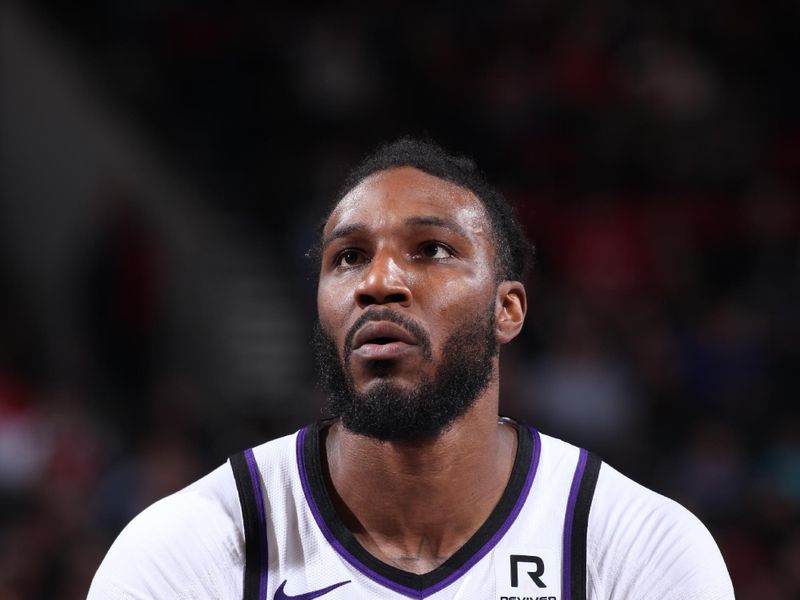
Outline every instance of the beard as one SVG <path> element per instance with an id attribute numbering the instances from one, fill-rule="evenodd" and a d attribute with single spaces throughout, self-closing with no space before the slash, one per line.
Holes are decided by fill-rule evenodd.
<path id="1" fill-rule="evenodd" d="M 391 321 L 405 328 L 415 336 L 425 359 L 430 361 L 432 357 L 430 338 L 418 324 L 404 316 L 386 308 L 365 313 L 350 329 L 345 339 L 343 360 L 339 357 L 334 339 L 322 327 L 318 320 L 315 324 L 312 344 L 315 354 L 320 386 L 327 395 L 327 411 L 338 418 L 349 431 L 383 441 L 418 441 L 438 436 L 469 410 L 490 382 L 493 374 L 493 358 L 497 355 L 499 347 L 494 334 L 495 321 L 493 304 L 490 310 L 457 326 L 442 346 L 440 366 L 432 376 L 421 376 L 416 386 L 409 389 L 392 383 L 388 378 L 394 367 L 394 360 L 376 361 L 369 367 L 377 378 L 387 377 L 360 394 L 355 389 L 349 367 L 353 335 L 364 323 L 374 320 Z"/>

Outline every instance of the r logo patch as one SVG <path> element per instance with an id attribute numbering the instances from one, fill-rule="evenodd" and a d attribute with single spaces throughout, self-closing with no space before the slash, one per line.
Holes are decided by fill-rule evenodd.
<path id="1" fill-rule="evenodd" d="M 541 577 L 544 573 L 545 569 L 544 561 L 539 556 L 523 555 L 510 555 L 510 572 L 511 586 L 515 588 L 519 587 L 519 572 L 521 563 L 528 563 L 533 565 L 535 569 L 526 571 L 531 580 L 540 588 L 545 588 L 546 584 L 542 581 Z"/>
<path id="2" fill-rule="evenodd" d="M 515 547 L 506 548 L 504 552 L 498 553 L 493 561 L 495 574 L 495 595 L 493 600 L 520 600 L 561 599 L 561 553 L 547 547 L 519 545 Z"/>

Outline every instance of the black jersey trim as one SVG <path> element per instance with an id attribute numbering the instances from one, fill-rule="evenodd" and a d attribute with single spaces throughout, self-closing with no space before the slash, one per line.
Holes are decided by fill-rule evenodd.
<path id="1" fill-rule="evenodd" d="M 564 585 L 563 600 L 586 600 L 587 574 L 587 536 L 589 515 L 602 461 L 597 455 L 581 449 L 565 518 L 564 571 L 563 575 Z"/>
<path id="2" fill-rule="evenodd" d="M 267 583 L 267 555 L 265 517 L 260 478 L 256 469 L 254 474 L 255 461 L 251 449 L 229 457 L 230 463 L 234 476 L 242 512 L 245 541 L 245 559 L 243 589 L 243 600 L 262 600 L 266 599 Z"/>
<path id="3" fill-rule="evenodd" d="M 437 592 L 456 580 L 491 550 L 512 524 L 529 492 L 537 468 L 541 443 L 536 431 L 515 423 L 518 433 L 517 451 L 508 484 L 499 501 L 488 518 L 473 536 L 445 562 L 435 570 L 425 574 L 416 574 L 404 571 L 379 560 L 366 551 L 347 528 L 338 515 L 326 486 L 321 462 L 320 443 L 321 424 L 317 423 L 301 431 L 298 437 L 297 453 L 298 465 L 307 500 L 317 522 L 326 538 L 342 557 L 364 574 L 388 588 L 412 598 L 424 598 Z"/>

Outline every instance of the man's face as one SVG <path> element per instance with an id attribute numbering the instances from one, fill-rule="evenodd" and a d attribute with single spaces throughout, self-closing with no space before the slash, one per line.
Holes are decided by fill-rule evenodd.
<path id="1" fill-rule="evenodd" d="M 333 408 L 349 429 L 381 439 L 407 439 L 435 435 L 466 411 L 491 379 L 497 347 L 494 329 L 496 292 L 495 257 L 490 228 L 483 204 L 466 189 L 408 166 L 379 172 L 362 181 L 337 204 L 324 229 L 318 297 L 319 325 L 315 340 L 321 374 L 330 394 Z"/>

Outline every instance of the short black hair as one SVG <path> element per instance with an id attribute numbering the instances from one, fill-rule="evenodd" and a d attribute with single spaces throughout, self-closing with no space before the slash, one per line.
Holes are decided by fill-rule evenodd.
<path id="1" fill-rule="evenodd" d="M 453 183 L 473 193 L 484 205 L 492 230 L 492 240 L 495 246 L 498 261 L 497 270 L 498 280 L 510 280 L 523 281 L 530 267 L 534 254 L 534 248 L 527 238 L 513 208 L 501 193 L 488 182 L 470 157 L 452 155 L 433 141 L 405 137 L 381 146 L 367 157 L 348 174 L 327 216 L 326 221 L 341 199 L 370 175 L 381 171 L 408 166 Z M 314 248 L 309 254 L 318 256 L 320 249 Z"/>

